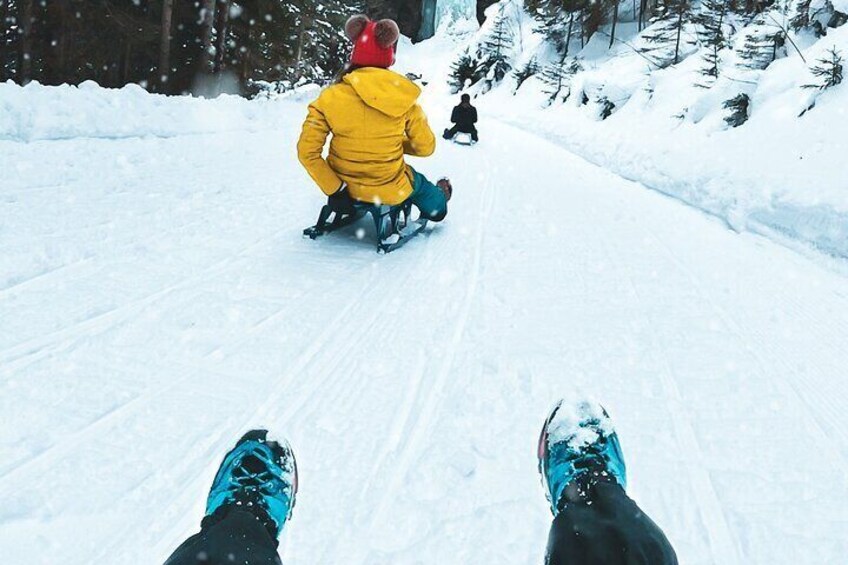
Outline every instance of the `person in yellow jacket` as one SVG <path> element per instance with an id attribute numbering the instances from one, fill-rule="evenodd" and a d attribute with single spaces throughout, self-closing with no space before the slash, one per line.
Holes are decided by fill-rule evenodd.
<path id="1" fill-rule="evenodd" d="M 434 153 L 436 141 L 423 110 L 417 102 L 421 89 L 407 78 L 388 69 L 394 62 L 399 32 L 397 24 L 391 20 L 372 21 L 363 15 L 350 17 L 345 27 L 346 34 L 354 43 L 350 62 L 337 81 L 322 91 L 318 98 L 310 104 L 297 147 L 299 159 L 311 177 L 329 198 L 331 206 L 340 211 L 349 210 L 355 202 L 396 205 L 409 201 L 419 209 L 423 217 L 436 221 L 443 220 L 447 212 L 447 201 L 452 197 L 452 185 L 446 177 L 434 184 L 404 162 L 404 155 L 425 157 Z M 328 156 L 324 158 L 323 151 L 327 137 L 332 134 Z"/>

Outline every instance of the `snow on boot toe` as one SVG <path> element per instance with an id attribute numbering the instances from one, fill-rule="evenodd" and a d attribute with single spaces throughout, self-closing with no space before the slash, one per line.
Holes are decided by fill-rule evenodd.
<path id="1" fill-rule="evenodd" d="M 621 487 L 626 487 L 626 469 L 618 438 L 611 420 L 604 408 L 597 402 L 586 400 L 571 402 L 560 400 L 551 411 L 541 431 L 538 447 L 538 464 L 546 496 L 555 515 L 562 509 L 561 500 L 568 486 L 576 484 L 578 480 L 584 485 L 590 485 L 601 481 L 618 483 Z"/>

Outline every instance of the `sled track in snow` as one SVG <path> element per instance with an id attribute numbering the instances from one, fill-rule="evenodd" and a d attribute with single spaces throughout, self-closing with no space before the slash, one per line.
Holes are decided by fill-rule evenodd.
<path id="1" fill-rule="evenodd" d="M 837 424 L 839 411 L 838 406 L 848 405 L 843 395 L 834 398 L 833 394 L 821 394 L 819 385 L 808 378 L 799 377 L 794 369 L 786 363 L 783 352 L 774 350 L 766 337 L 754 328 L 745 328 L 753 333 L 757 343 L 752 343 L 743 330 L 739 322 L 728 312 L 717 304 L 714 298 L 709 294 L 695 275 L 677 255 L 648 226 L 646 230 L 681 271 L 688 275 L 691 285 L 712 309 L 727 328 L 731 330 L 740 343 L 746 343 L 749 354 L 755 358 L 764 372 L 768 371 L 768 364 L 761 351 L 765 349 L 770 351 L 770 358 L 779 362 L 785 375 L 793 375 L 779 383 L 808 408 L 808 414 L 815 426 L 818 443 L 835 462 L 842 456 L 833 441 L 829 441 L 829 434 L 836 434 L 844 445 L 848 445 L 848 432 Z M 793 317 L 800 316 L 808 317 L 813 324 L 818 320 L 810 318 L 804 308 L 796 303 L 790 305 Z M 848 323 L 840 323 L 844 335 L 848 335 Z M 804 391 L 794 382 L 798 377 L 805 386 Z M 827 432 L 821 424 L 821 420 L 827 422 Z M 816 402 L 812 403 L 807 399 L 811 397 Z M 777 308 L 783 308 L 781 303 Z"/>
<path id="2" fill-rule="evenodd" d="M 281 229 L 250 244 L 237 253 L 221 260 L 203 269 L 201 273 L 186 278 L 117 307 L 42 336 L 25 341 L 0 352 L 0 366 L 3 372 L 11 373 L 47 356 L 58 354 L 72 347 L 79 339 L 107 332 L 139 312 L 144 308 L 153 304 L 175 291 L 190 288 L 199 282 L 207 280 L 210 276 L 223 273 L 234 263 L 245 258 L 250 251 L 268 242 L 276 239 L 288 230 Z"/>
<path id="3" fill-rule="evenodd" d="M 697 501 L 697 506 L 703 517 L 703 522 L 706 526 L 713 563 L 725 565 L 735 565 L 740 562 L 735 543 L 716 493 L 715 487 L 705 466 L 705 459 L 698 442 L 692 422 L 684 409 L 685 405 L 665 347 L 651 334 L 651 349 L 660 354 L 660 365 L 659 376 L 668 401 L 668 408 L 671 415 L 675 438 L 681 451 L 685 454 L 686 467 Z M 624 273 L 628 284 L 640 305 L 639 309 L 652 325 L 656 324 L 649 309 L 645 306 L 647 302 L 629 273 Z M 608 245 L 604 242 L 604 253 L 612 265 L 623 265 L 618 257 L 614 257 Z"/>
<path id="4" fill-rule="evenodd" d="M 396 496 L 406 475 L 409 471 L 414 458 L 419 454 L 420 447 L 434 424 L 434 416 L 449 378 L 452 374 L 452 367 L 468 321 L 470 311 L 478 289 L 486 230 L 486 222 L 491 216 L 495 205 L 496 185 L 492 184 L 484 193 L 482 210 L 478 214 L 474 245 L 473 259 L 466 279 L 465 290 L 449 342 L 449 349 L 445 352 L 432 384 L 426 392 L 416 411 L 402 413 L 403 428 L 410 427 L 405 435 L 406 439 L 398 444 L 394 451 L 397 456 L 388 485 L 384 490 L 371 514 L 363 533 L 367 537 L 374 534 L 373 528 L 387 517 L 388 503 L 391 498 Z M 351 563 L 369 563 L 369 548 L 363 544 L 359 544 L 360 551 L 352 557 Z M 388 459 L 389 451 L 384 449 L 378 456 L 377 461 Z M 421 397 L 420 388 L 416 396 Z"/>
<path id="5" fill-rule="evenodd" d="M 284 436 L 294 420 L 308 419 L 306 413 L 310 404 L 334 404 L 334 399 L 357 387 L 350 374 L 343 369 L 344 363 L 366 343 L 379 340 L 372 333 L 380 330 L 381 309 L 371 306 L 393 286 L 402 286 L 418 268 L 414 261 L 409 261 L 400 277 L 377 279 L 380 265 L 364 265 L 370 272 L 366 281 L 310 344 L 274 382 L 261 405 L 244 413 L 236 429 L 245 430 L 255 427 L 266 427 L 272 434 Z M 227 350 L 236 350 L 242 342 L 246 342 L 277 318 L 279 312 L 253 327 L 249 335 L 227 346 Z M 170 510 L 189 508 L 197 495 L 192 488 L 186 488 L 184 493 L 171 506 Z M 206 467 L 196 472 L 186 486 L 193 484 L 202 476 L 214 474 L 219 462 L 212 455 Z M 175 538 L 161 543 L 158 551 L 164 554 L 179 541 Z M 222 444 L 221 449 L 225 449 L 235 438 L 220 438 L 208 445 Z M 195 520 L 191 517 L 185 520 L 186 528 L 190 528 Z M 404 248 L 404 252 L 412 252 L 414 243 Z M 378 263 L 392 259 L 375 256 Z M 423 245 L 416 254 L 426 253 Z M 302 241 L 305 246 L 313 242 Z M 422 235 L 420 244 L 427 235 Z"/>

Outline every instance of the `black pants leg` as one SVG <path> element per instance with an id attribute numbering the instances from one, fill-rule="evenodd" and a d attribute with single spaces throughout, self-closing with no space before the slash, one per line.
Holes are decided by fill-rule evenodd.
<path id="1" fill-rule="evenodd" d="M 222 517 L 206 517 L 201 525 L 201 531 L 188 539 L 178 547 L 164 565 L 222 565 L 236 563 L 243 565 L 283 565 L 276 548 L 278 544 L 260 520 L 247 511 L 230 511 Z"/>
<path id="2" fill-rule="evenodd" d="M 455 125 L 451 128 L 445 130 L 443 135 L 444 139 L 452 139 L 459 132 L 466 133 L 470 134 L 473 141 L 478 141 L 478 133 L 476 127 L 473 125 L 467 125 L 463 126 Z"/>
<path id="3" fill-rule="evenodd" d="M 600 483 L 593 486 L 588 499 L 567 504 L 564 510 L 554 519 L 549 535 L 546 561 L 546 565 L 678 565 L 674 550 L 660 528 L 629 498 L 621 487 L 614 483 Z"/>

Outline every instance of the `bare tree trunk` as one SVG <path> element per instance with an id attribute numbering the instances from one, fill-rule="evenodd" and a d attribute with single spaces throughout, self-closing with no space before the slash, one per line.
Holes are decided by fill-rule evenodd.
<path id="1" fill-rule="evenodd" d="M 21 11 L 20 26 L 21 24 L 21 51 L 20 74 L 19 76 L 21 84 L 26 84 L 32 80 L 32 60 L 33 56 L 32 49 L 33 0 L 22 0 L 20 5 Z"/>
<path id="2" fill-rule="evenodd" d="M 132 43 L 130 39 L 126 38 L 124 47 L 124 51 L 122 59 L 122 73 L 121 80 L 122 84 L 127 84 L 130 80 L 132 53 Z"/>
<path id="3" fill-rule="evenodd" d="M 212 69 L 212 65 L 213 45 L 212 46 L 213 25 L 215 13 L 215 0 L 203 0 L 201 16 L 202 38 L 202 44 L 201 71 L 208 74 Z"/>
<path id="4" fill-rule="evenodd" d="M 640 0 L 640 6 L 638 20 L 638 31 L 642 31 L 644 27 L 644 20 L 645 14 L 648 8 L 648 0 Z"/>
<path id="5" fill-rule="evenodd" d="M 675 47 L 674 64 L 677 64 L 679 61 L 679 51 L 683 25 L 684 5 L 682 1 L 679 10 L 679 16 L 678 20 L 676 42 Z"/>
<path id="6" fill-rule="evenodd" d="M 313 15 L 311 10 L 302 12 L 299 24 L 297 50 L 296 48 L 295 67 L 296 68 L 294 79 L 295 81 L 300 80 L 303 74 L 303 60 L 306 43 L 308 39 L 306 32 L 312 25 L 312 19 Z"/>
<path id="7" fill-rule="evenodd" d="M 581 39 L 581 49 L 585 47 L 585 18 L 583 13 L 581 11 L 580 25 L 581 23 L 581 31 L 580 35 Z"/>
<path id="8" fill-rule="evenodd" d="M 574 18 L 574 12 L 571 12 L 570 15 L 569 22 L 567 30 L 565 50 L 563 56 L 563 60 L 568 57 L 569 50 L 572 33 Z"/>
<path id="9" fill-rule="evenodd" d="M 297 69 L 297 73 L 299 76 L 301 63 L 303 55 L 303 51 L 305 36 L 305 17 L 302 16 L 299 24 L 298 39 L 295 60 L 295 68 Z M 297 76 L 297 80 L 301 77 Z"/>
<path id="10" fill-rule="evenodd" d="M 63 0 L 59 5 L 59 17 L 61 21 L 57 48 L 58 52 L 57 56 L 59 69 L 57 69 L 57 73 L 61 76 L 61 82 L 67 82 L 70 74 L 68 68 L 68 56 L 69 37 L 70 33 L 69 28 L 69 22 L 70 12 L 67 0 Z"/>
<path id="11" fill-rule="evenodd" d="M 7 2 L 0 0 L 0 46 L 4 49 L 8 48 L 7 39 L 8 13 L 7 15 L 8 7 Z M 0 82 L 5 82 L 8 78 L 7 67 L 5 60 L 0 60 Z"/>
<path id="12" fill-rule="evenodd" d="M 39 20 L 42 24 L 44 33 L 42 44 L 44 51 L 44 58 L 42 78 L 48 84 L 59 84 L 67 82 L 74 83 L 75 73 L 71 72 L 69 61 L 69 50 L 71 45 L 69 38 L 74 21 L 70 4 L 71 0 L 52 0 L 42 4 L 42 13 Z"/>
<path id="13" fill-rule="evenodd" d="M 242 86 L 247 85 L 248 79 L 251 73 L 252 53 L 251 47 L 253 46 L 253 35 L 254 33 L 253 26 L 249 25 L 248 24 L 247 39 L 246 45 L 241 48 L 245 50 L 241 55 L 241 67 L 239 75 L 240 83 Z"/>
<path id="14" fill-rule="evenodd" d="M 615 36 L 618 17 L 619 5 L 619 0 L 614 0 L 613 9 L 613 17 L 611 29 L 610 38 L 609 48 L 612 48 L 615 40 Z"/>
<path id="15" fill-rule="evenodd" d="M 216 21 L 216 45 L 214 65 L 214 72 L 219 73 L 224 69 L 225 61 L 226 47 L 230 6 L 230 0 L 217 0 Z"/>
<path id="16" fill-rule="evenodd" d="M 171 33 L 173 10 L 173 0 L 163 0 L 160 46 L 160 54 L 158 70 L 159 72 L 159 81 L 162 85 L 168 82 L 170 73 L 170 57 Z"/>

